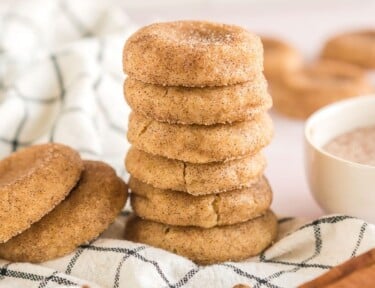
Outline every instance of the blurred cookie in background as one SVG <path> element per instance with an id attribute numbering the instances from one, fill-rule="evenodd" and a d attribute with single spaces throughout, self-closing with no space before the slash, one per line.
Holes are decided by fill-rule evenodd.
<path id="1" fill-rule="evenodd" d="M 353 64 L 369 69 L 375 69 L 375 29 L 369 29 L 367 30 L 360 30 L 349 32 L 344 33 L 333 37 L 326 42 L 322 50 L 321 54 L 322 58 L 326 58 L 333 59 Z"/>
<path id="2" fill-rule="evenodd" d="M 282 114 L 294 118 L 305 119 L 315 111 L 324 106 L 340 100 L 370 93 L 372 89 L 370 82 L 367 78 L 363 70 L 353 65 L 342 62 L 330 60 L 320 60 L 305 65 L 296 71 L 285 73 L 280 77 L 278 83 L 272 86 L 272 94 L 275 109 Z"/>
<path id="3" fill-rule="evenodd" d="M 296 70 L 301 66 L 303 62 L 303 58 L 299 51 L 293 47 L 286 43 L 278 39 L 269 37 L 261 37 L 263 45 L 264 51 L 264 73 L 267 79 L 272 86 L 272 82 L 277 80 L 283 73 Z"/>

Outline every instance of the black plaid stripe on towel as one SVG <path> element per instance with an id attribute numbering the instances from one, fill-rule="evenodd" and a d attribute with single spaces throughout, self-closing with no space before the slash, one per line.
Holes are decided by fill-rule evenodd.
<path id="1" fill-rule="evenodd" d="M 334 266 L 375 246 L 375 226 L 354 218 L 339 215 L 327 216 L 311 222 L 304 223 L 300 220 L 292 218 L 280 218 L 280 234 L 277 243 L 259 256 L 240 263 L 229 262 L 208 266 L 198 266 L 186 259 L 171 253 L 144 245 L 121 240 L 122 233 L 127 213 L 123 213 L 101 238 L 89 244 L 82 246 L 70 255 L 38 265 L 18 263 L 9 264 L 8 262 L 0 260 L 0 287 L 82 287 L 83 283 L 91 287 L 129 287 L 133 288 L 186 287 L 203 287 L 230 288 L 239 283 L 245 283 L 255 288 L 268 287 L 280 287 L 287 288 L 294 287 L 321 274 Z"/>

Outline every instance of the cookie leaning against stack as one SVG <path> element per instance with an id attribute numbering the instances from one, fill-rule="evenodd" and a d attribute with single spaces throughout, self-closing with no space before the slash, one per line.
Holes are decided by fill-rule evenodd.
<path id="1" fill-rule="evenodd" d="M 269 209 L 272 198 L 272 190 L 263 175 L 266 163 L 261 151 L 271 140 L 273 133 L 272 121 L 266 112 L 273 104 L 267 89 L 267 83 L 263 75 L 263 49 L 259 37 L 237 26 L 195 21 L 179 21 L 154 24 L 143 28 L 130 37 L 125 45 L 123 57 L 124 71 L 129 75 L 124 84 L 125 98 L 133 110 L 129 123 L 128 138 L 133 146 L 129 151 L 126 160 L 126 167 L 130 174 L 131 202 L 135 214 L 126 226 L 125 235 L 127 239 L 162 248 L 189 258 L 198 263 L 206 264 L 230 260 L 238 261 L 256 255 L 269 246 L 276 237 L 277 227 L 276 217 Z"/>
<path id="2" fill-rule="evenodd" d="M 33 262 L 43 262 L 70 253 L 78 246 L 94 239 L 110 225 L 125 204 L 127 197 L 127 187 L 111 167 L 104 163 L 95 161 L 82 161 L 77 152 L 67 146 L 59 144 L 45 144 L 28 147 L 13 154 L 0 162 L 0 219 L 1 223 L 0 234 L 0 258 L 12 261 Z"/>

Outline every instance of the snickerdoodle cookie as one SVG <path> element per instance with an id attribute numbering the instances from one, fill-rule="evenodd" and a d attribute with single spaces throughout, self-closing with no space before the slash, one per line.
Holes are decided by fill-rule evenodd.
<path id="1" fill-rule="evenodd" d="M 257 182 L 263 173 L 266 166 L 266 160 L 264 156 L 261 152 L 253 155 L 238 159 L 224 162 L 216 162 L 201 164 L 194 164 L 166 158 L 161 156 L 153 155 L 131 147 L 128 152 L 125 163 L 128 172 L 136 178 L 159 189 L 168 189 L 186 192 L 193 195 L 203 195 L 216 193 L 250 186 L 254 183 Z"/>
<path id="2" fill-rule="evenodd" d="M 375 30 L 373 29 L 371 30 L 363 30 L 350 32 L 336 36 L 327 41 L 322 51 L 322 57 L 327 58 L 334 59 L 342 61 L 347 62 L 367 68 L 374 69 L 375 67 Z"/>
<path id="3" fill-rule="evenodd" d="M 147 84 L 129 77 L 125 80 L 124 92 L 127 102 L 134 111 L 162 122 L 186 124 L 198 124 L 209 125 L 219 123 L 229 123 L 251 119 L 255 114 L 267 111 L 272 105 L 272 100 L 267 91 L 267 83 L 262 72 L 246 82 L 234 85 L 219 87 L 192 88 L 188 87 L 169 87 L 158 85 Z"/>
<path id="4" fill-rule="evenodd" d="M 372 91 L 371 85 L 365 76 L 362 70 L 353 65 L 341 62 L 329 60 L 321 60 L 314 63 L 307 65 L 300 69 L 290 73 L 286 73 L 277 84 L 272 86 L 272 93 L 275 109 L 284 114 L 291 117 L 302 118 L 306 118 L 315 111 L 324 106 L 343 99 L 369 93 Z"/>
<path id="5" fill-rule="evenodd" d="M 251 121 L 237 122 L 230 124 L 218 124 L 209 126 L 199 125 L 186 125 L 162 123 L 145 117 L 140 114 L 131 113 L 129 121 L 128 139 L 135 147 L 149 153 L 187 162 L 196 163 L 203 163 L 227 160 L 240 158 L 246 155 L 255 154 L 271 142 L 273 134 L 273 128 L 272 121 L 268 114 L 262 113 L 256 115 Z"/>
<path id="6" fill-rule="evenodd" d="M 277 235 L 277 219 L 269 209 L 264 215 L 242 223 L 231 225 L 208 228 L 171 226 L 135 217 L 129 220 L 125 229 L 125 238 L 132 241 L 139 242 L 167 250 L 186 257 L 199 264 L 209 264 L 226 261 L 236 261 L 243 260 L 258 254 L 269 246 L 275 239 Z"/>
<path id="7" fill-rule="evenodd" d="M 146 83 L 170 86 L 200 87 L 207 86 L 224 86 L 248 81 L 256 74 L 262 73 L 263 67 L 263 48 L 259 37 L 238 26 L 198 21 L 175 21 L 177 22 L 158 23 L 147 26 L 139 30 L 129 38 L 124 47 L 123 58 L 124 71 L 131 77 Z"/>
<path id="8" fill-rule="evenodd" d="M 94 239 L 111 224 L 126 202 L 127 196 L 127 188 L 124 182 L 119 178 L 111 167 L 101 162 L 89 161 L 84 161 L 84 170 L 81 178 L 78 184 L 66 199 L 58 205 L 55 209 L 45 216 L 38 222 L 34 224 L 27 230 L 5 243 L 0 245 L 0 257 L 10 261 L 35 262 L 43 262 L 70 253 L 78 246 Z"/>
<path id="9" fill-rule="evenodd" d="M 35 222 L 39 220 L 50 211 L 65 198 L 77 182 L 81 174 L 83 167 L 82 160 L 76 151 L 64 145 L 49 143 L 51 144 L 35 145 L 21 150 L 0 161 L 0 243 L 4 242 L 28 228 Z"/>
<path id="10" fill-rule="evenodd" d="M 264 49 L 264 74 L 268 80 L 276 80 L 284 73 L 298 69 L 302 64 L 303 59 L 301 55 L 295 48 L 284 42 L 280 40 L 274 38 L 266 37 L 261 37 Z"/>
<path id="11" fill-rule="evenodd" d="M 223 193 L 200 196 L 193 196 L 187 193 L 170 190 L 163 190 L 155 188 L 132 177 L 129 183 L 129 187 L 131 190 L 131 202 L 134 213 L 142 218 L 166 224 L 180 226 L 195 226 L 207 228 L 217 226 L 237 224 L 259 216 L 268 209 L 272 201 L 272 191 L 266 179 L 262 178 L 250 187 Z"/>

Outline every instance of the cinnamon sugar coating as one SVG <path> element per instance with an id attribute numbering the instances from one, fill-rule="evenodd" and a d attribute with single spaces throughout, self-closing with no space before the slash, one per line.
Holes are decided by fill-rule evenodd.
<path id="1" fill-rule="evenodd" d="M 263 48 L 259 37 L 238 26 L 199 21 L 177 21 L 152 24 L 142 28 L 132 35 L 125 44 L 123 55 L 124 72 L 133 78 L 147 83 L 168 86 L 184 86 L 188 87 L 221 86 L 230 85 L 248 81 L 256 74 L 263 71 Z"/>
<path id="2" fill-rule="evenodd" d="M 220 123 L 230 123 L 238 121 L 243 121 L 251 119 L 258 113 L 263 113 L 272 107 L 272 100 L 267 91 L 267 83 L 262 73 L 255 76 L 249 81 L 239 84 L 221 87 L 190 88 L 184 87 L 169 87 L 158 85 L 147 84 L 129 77 L 126 80 L 124 84 L 124 91 L 125 97 L 129 105 L 135 112 L 162 122 L 186 124 L 195 124 L 210 125 Z"/>
<path id="3" fill-rule="evenodd" d="M 166 224 L 178 226 L 196 226 L 206 228 L 217 226 L 237 224 L 257 217 L 264 213 L 270 206 L 272 199 L 272 191 L 266 179 L 262 178 L 250 187 L 217 194 L 213 194 L 201 196 L 193 196 L 188 193 L 170 190 L 163 190 L 155 188 L 132 177 L 129 182 L 129 186 L 131 190 L 131 203 L 135 214 L 142 218 Z"/>
<path id="4" fill-rule="evenodd" d="M 203 164 L 196 164 L 184 162 L 150 154 L 137 149 L 132 146 L 128 152 L 126 159 L 126 168 L 129 173 L 141 181 L 160 189 L 168 189 L 186 192 L 192 195 L 204 195 L 218 193 L 235 189 L 249 187 L 260 179 L 266 166 L 266 160 L 264 156 L 261 152 L 257 154 L 234 160 L 223 162 L 215 162 Z"/>
<path id="5" fill-rule="evenodd" d="M 132 241 L 144 243 L 156 247 L 161 248 L 182 256 L 186 257 L 199 264 L 210 264 L 227 261 L 238 261 L 243 260 L 258 254 L 268 247 L 275 239 L 277 235 L 277 219 L 269 209 L 264 215 L 242 223 L 231 225 L 208 228 L 171 226 L 135 217 L 129 220 L 125 229 L 125 238 Z"/>
<path id="6" fill-rule="evenodd" d="M 257 153 L 264 147 L 270 143 L 273 135 L 273 127 L 271 118 L 266 114 L 258 114 L 251 121 L 237 122 L 230 124 L 218 124 L 209 126 L 199 125 L 189 125 L 169 124 L 156 121 L 145 117 L 139 114 L 131 113 L 129 121 L 128 140 L 138 149 L 147 152 L 151 154 L 192 163 L 204 163 L 228 160 L 241 158 L 247 155 L 253 155 Z"/>
<path id="7" fill-rule="evenodd" d="M 78 181 L 83 169 L 83 163 L 78 153 L 72 149 L 62 144 L 50 143 L 46 144 L 30 146 L 12 154 L 8 157 L 0 161 L 0 243 L 4 242 L 28 228 L 35 222 L 39 220 L 50 211 L 66 197 Z"/>
<path id="8" fill-rule="evenodd" d="M 79 246 L 94 239 L 112 223 L 125 204 L 127 197 L 127 187 L 123 181 L 118 177 L 113 169 L 103 162 L 89 161 L 84 161 L 84 170 L 81 178 L 78 184 L 65 200 L 38 222 L 34 224 L 27 230 L 5 243 L 0 245 L 0 257 L 7 260 L 21 262 L 42 262 L 62 256 L 71 252 Z"/>

